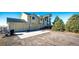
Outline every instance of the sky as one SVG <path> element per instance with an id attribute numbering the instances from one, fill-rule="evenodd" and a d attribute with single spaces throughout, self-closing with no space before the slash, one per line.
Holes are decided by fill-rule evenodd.
<path id="1" fill-rule="evenodd" d="M 0 25 L 3 26 L 3 25 L 6 26 L 7 24 L 7 17 L 16 18 L 20 18 L 20 14 L 22 13 L 18 12 L 0 12 Z"/>
<path id="2" fill-rule="evenodd" d="M 51 22 L 53 22 L 56 16 L 59 16 L 64 22 L 65 24 L 66 22 L 69 18 L 71 16 L 74 14 L 79 14 L 79 12 L 26 12 L 31 14 L 34 13 L 38 15 L 41 15 L 52 14 Z M 1 26 L 6 25 L 7 25 L 7 17 L 14 18 L 20 18 L 22 12 L 0 12 L 0 24 Z"/>

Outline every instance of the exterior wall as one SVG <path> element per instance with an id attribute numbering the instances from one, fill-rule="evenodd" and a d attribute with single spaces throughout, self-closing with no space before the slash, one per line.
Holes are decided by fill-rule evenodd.
<path id="1" fill-rule="evenodd" d="M 23 13 L 21 16 L 21 19 L 25 20 L 27 22 L 8 22 L 8 23 L 10 30 L 14 29 L 16 31 L 23 31 L 32 30 L 36 30 L 42 28 L 51 26 L 51 17 L 49 15 L 43 16 L 39 16 L 32 14 L 33 15 L 28 15 Z M 47 16 L 47 20 L 46 18 Z M 34 18 L 34 19 L 33 20 L 33 18 Z"/>
<path id="2" fill-rule="evenodd" d="M 21 19 L 27 20 L 29 26 L 29 30 L 35 30 L 40 28 L 39 20 L 37 16 L 35 15 L 28 15 L 23 13 L 21 16 Z M 32 19 L 33 16 L 35 19 Z"/>
<path id="3" fill-rule="evenodd" d="M 51 25 L 51 17 L 48 15 L 41 17 L 40 20 L 40 27 L 42 28 L 46 27 L 50 27 Z M 47 17 L 47 18 L 46 19 L 46 17 Z"/>
<path id="4" fill-rule="evenodd" d="M 51 17 L 48 15 L 43 17 L 44 21 L 44 24 L 42 24 L 46 27 L 52 26 L 51 25 Z"/>
<path id="5" fill-rule="evenodd" d="M 28 16 L 29 28 L 31 30 L 35 30 L 40 28 L 39 17 L 38 17 L 35 15 L 31 15 L 29 16 Z M 34 16 L 34 20 L 33 18 Z"/>
<path id="6" fill-rule="evenodd" d="M 42 18 L 41 17 L 39 22 L 40 24 L 40 28 L 43 28 L 44 26 L 44 19 Z"/>
<path id="7" fill-rule="evenodd" d="M 9 23 L 9 28 L 10 30 L 14 29 L 16 31 L 26 31 L 30 28 L 29 27 L 28 23 L 23 23 L 19 22 L 21 23 L 17 22 L 15 23 L 13 22 L 9 22 L 8 25 Z"/>
<path id="8" fill-rule="evenodd" d="M 35 15 L 30 15 L 29 17 L 28 15 L 28 20 L 30 28 L 30 30 L 33 30 L 42 28 L 51 26 L 51 17 L 48 15 L 41 17 L 39 15 L 39 17 Z M 35 19 L 32 19 L 32 17 L 35 17 Z M 46 18 L 47 16 L 47 20 Z"/>

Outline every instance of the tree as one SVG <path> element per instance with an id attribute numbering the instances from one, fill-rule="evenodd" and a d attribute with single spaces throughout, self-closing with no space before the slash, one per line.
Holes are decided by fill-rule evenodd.
<path id="1" fill-rule="evenodd" d="M 68 20 L 65 27 L 66 31 L 73 32 L 79 32 L 79 15 L 72 15 Z"/>
<path id="2" fill-rule="evenodd" d="M 64 21 L 63 23 L 62 19 L 60 19 L 57 15 L 53 23 L 52 30 L 57 31 L 64 31 Z"/>

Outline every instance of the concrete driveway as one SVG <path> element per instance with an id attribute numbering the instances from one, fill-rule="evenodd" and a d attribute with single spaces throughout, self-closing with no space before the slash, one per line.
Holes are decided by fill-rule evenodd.
<path id="1" fill-rule="evenodd" d="M 40 30 L 38 31 L 26 32 L 22 32 L 14 33 L 21 39 L 22 39 L 30 37 L 41 34 L 50 32 L 47 30 Z"/>

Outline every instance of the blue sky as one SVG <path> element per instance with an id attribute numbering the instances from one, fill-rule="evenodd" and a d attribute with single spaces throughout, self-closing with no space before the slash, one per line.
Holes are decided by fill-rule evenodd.
<path id="1" fill-rule="evenodd" d="M 51 19 L 52 23 L 57 15 L 58 16 L 64 21 L 65 24 L 66 22 L 70 16 L 72 16 L 74 14 L 79 14 L 79 12 L 27 12 L 30 13 L 34 13 L 38 15 L 39 15 L 52 14 L 52 21 Z M 6 23 L 7 17 L 16 18 L 20 18 L 22 12 L 0 12 L 0 25 L 6 25 L 7 21 Z"/>
<path id="2" fill-rule="evenodd" d="M 18 12 L 0 12 L 0 25 L 6 25 L 7 21 L 7 17 L 16 18 L 20 18 L 20 14 L 22 13 Z"/>

